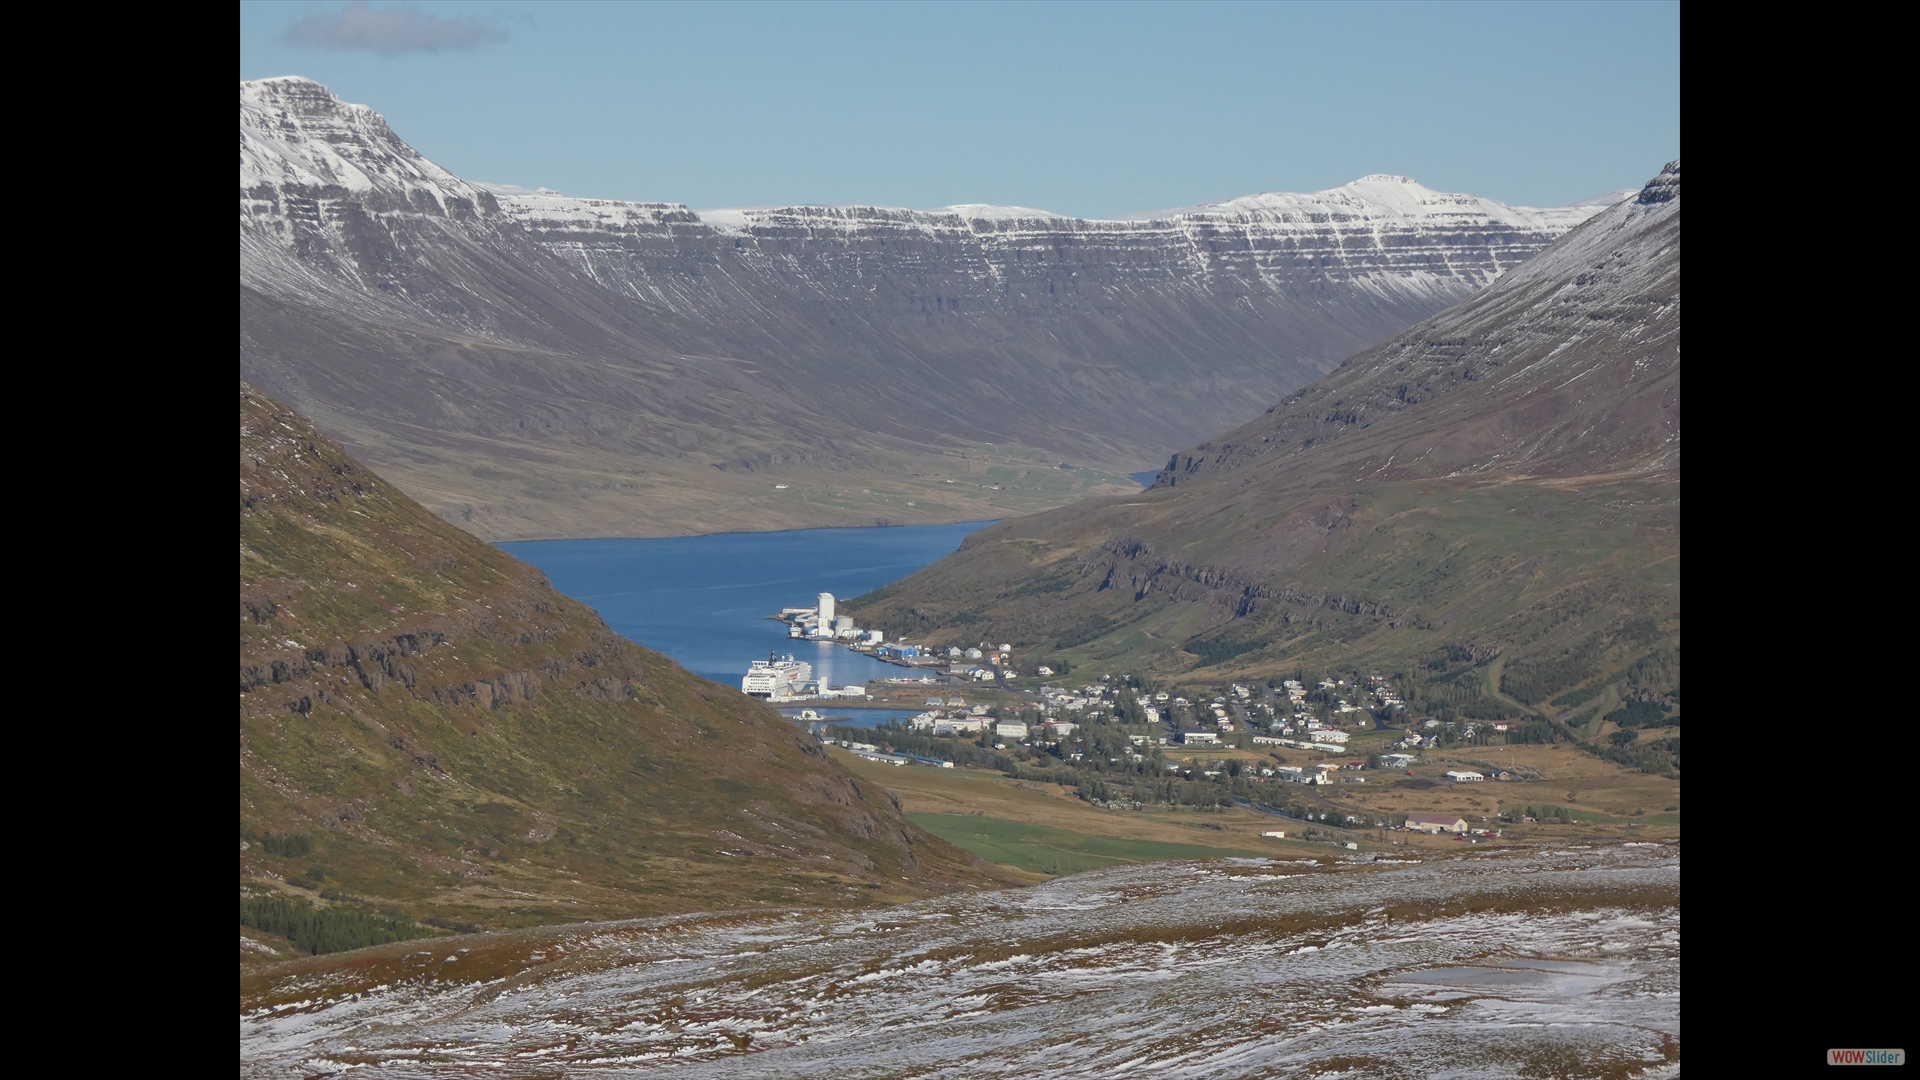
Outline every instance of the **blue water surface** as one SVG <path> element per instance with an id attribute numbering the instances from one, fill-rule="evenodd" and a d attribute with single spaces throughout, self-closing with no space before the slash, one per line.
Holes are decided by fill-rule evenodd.
<path id="1" fill-rule="evenodd" d="M 1130 474 L 1130 478 L 1144 487 L 1151 487 L 1158 475 L 1159 470 L 1152 470 L 1141 472 Z"/>
<path id="2" fill-rule="evenodd" d="M 498 546 L 545 572 L 559 591 L 591 606 L 617 633 L 666 655 L 698 674 L 737 688 L 751 661 L 775 651 L 812 663 L 814 677 L 834 687 L 909 674 L 907 670 L 862 656 L 837 644 L 788 639 L 785 624 L 765 618 L 785 607 L 813 607 L 820 591 L 844 600 L 890 584 L 957 550 L 962 539 L 991 521 L 942 525 L 802 530 L 651 539 L 546 540 L 504 543 Z"/>

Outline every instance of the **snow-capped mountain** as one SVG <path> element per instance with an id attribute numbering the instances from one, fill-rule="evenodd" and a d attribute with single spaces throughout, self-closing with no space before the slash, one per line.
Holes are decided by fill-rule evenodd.
<path id="1" fill-rule="evenodd" d="M 471 482 L 476 459 L 505 453 L 537 430 L 546 447 L 547 534 L 614 526 L 565 508 L 638 460 L 700 456 L 717 469 L 804 459 L 831 468 L 904 467 L 913 456 L 977 443 L 1014 444 L 1114 470 L 1136 468 L 1250 415 L 1359 350 L 1468 296 L 1522 263 L 1601 206 L 1536 210 L 1432 191 L 1402 177 L 1370 177 L 1313 195 L 1258 195 L 1121 220 L 1083 220 L 1026 208 L 971 205 L 920 211 L 875 207 L 792 207 L 695 211 L 681 204 L 592 199 L 462 179 L 424 159 L 369 108 L 345 103 L 307 78 L 278 78 L 241 84 L 242 375 L 303 409 L 441 512 L 501 502 Z M 576 473 L 555 440 L 599 454 L 592 483 Z"/>
<path id="2" fill-rule="evenodd" d="M 642 253 L 646 248 L 699 237 L 733 252 L 744 268 L 760 269 L 769 258 L 808 278 L 883 277 L 900 269 L 884 256 L 904 245 L 926 248 L 947 267 L 974 276 L 982 301 L 995 292 L 1047 296 L 1049 309 L 1070 311 L 1121 291 L 1214 293 L 1225 288 L 1259 293 L 1340 284 L 1392 299 L 1463 298 L 1605 207 L 1593 205 L 1542 210 L 1510 206 L 1474 196 L 1434 192 L 1405 177 L 1372 176 L 1313 195 L 1263 194 L 1107 221 L 1079 219 L 1023 207 L 968 205 L 924 211 L 874 207 L 801 207 L 692 211 L 681 205 L 570 198 L 555 193 L 494 190 L 505 214 L 602 281 L 616 282 L 635 296 L 674 304 L 673 290 Z"/>
<path id="3" fill-rule="evenodd" d="M 1357 355 L 1251 421 L 1172 456 L 1151 489 L 1007 521 L 974 534 L 958 552 L 889 587 L 879 600 L 848 605 L 868 625 L 935 636 L 964 624 L 967 638 L 1007 639 L 1017 648 L 1096 657 L 1104 667 L 1176 671 L 1230 661 L 1251 677 L 1336 664 L 1444 672 L 1450 655 L 1503 653 L 1505 692 L 1532 706 L 1671 645 L 1678 649 L 1681 416 L 1680 162 L 1672 162 L 1632 198 L 1613 205 L 1471 298 Z"/>
<path id="4" fill-rule="evenodd" d="M 1161 485 L 1207 480 L 1226 472 L 1254 467 L 1274 482 L 1293 472 L 1359 469 L 1376 480 L 1523 472 L 1533 475 L 1662 471 L 1679 467 L 1680 163 L 1677 159 L 1629 199 L 1618 202 L 1476 297 L 1351 360 L 1244 427 L 1179 455 L 1160 476 Z"/>

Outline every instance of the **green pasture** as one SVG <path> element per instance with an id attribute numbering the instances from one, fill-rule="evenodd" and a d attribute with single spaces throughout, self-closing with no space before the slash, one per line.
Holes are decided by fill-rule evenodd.
<path id="1" fill-rule="evenodd" d="M 982 816 L 922 812 L 907 815 L 916 824 L 943 839 L 992 861 L 1036 873 L 1067 874 L 1125 863 L 1140 863 L 1165 860 L 1272 856 L 1274 852 L 1161 842 L 1102 838 L 1062 829 Z"/>

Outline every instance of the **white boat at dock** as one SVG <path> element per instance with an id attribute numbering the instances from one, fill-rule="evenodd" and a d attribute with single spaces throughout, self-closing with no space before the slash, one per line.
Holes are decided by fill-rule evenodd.
<path id="1" fill-rule="evenodd" d="M 799 697 L 812 674 L 812 666 L 791 656 L 779 657 L 771 653 L 766 661 L 753 661 L 741 684 L 743 692 L 754 697 L 772 700 Z"/>

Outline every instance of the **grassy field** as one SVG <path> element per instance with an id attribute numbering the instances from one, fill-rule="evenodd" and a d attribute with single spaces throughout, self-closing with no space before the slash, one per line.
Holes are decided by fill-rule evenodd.
<path id="1" fill-rule="evenodd" d="M 1054 827 L 965 814 L 909 813 L 910 820 L 935 835 L 995 862 L 1042 874 L 1065 874 L 1120 864 L 1179 859 L 1201 859 L 1227 857 L 1259 857 L 1273 855 L 1273 851 L 1229 849 L 1192 844 L 1110 839 Z"/>
<path id="2" fill-rule="evenodd" d="M 910 819 L 920 824 L 925 817 L 999 823 L 959 839 L 940 829 L 921 827 L 993 861 L 1031 873 L 1051 873 L 1054 855 L 1061 854 L 1061 872 L 1120 861 L 1136 862 L 1166 859 L 1273 856 L 1292 858 L 1325 856 L 1328 844 L 1295 839 L 1304 823 L 1239 809 L 1206 812 L 1165 808 L 1142 812 L 1103 809 L 1080 800 L 1072 789 L 1052 784 L 1013 780 L 991 771 L 888 766 L 865 761 L 834 747 L 828 751 L 860 779 L 878 784 L 898 795 Z M 1010 862 L 975 845 L 1001 842 L 994 837 L 1010 837 L 1031 848 Z M 1365 850 L 1381 850 L 1389 845 L 1371 842 L 1372 833 L 1353 833 Z M 1273 829 L 1287 830 L 1289 839 L 1264 838 L 1261 832 Z M 1107 860 L 1077 866 L 1074 859 Z M 1046 869 L 1034 870 L 1036 854 Z M 1045 832 L 1018 832 L 1027 826 Z"/>
<path id="3" fill-rule="evenodd" d="M 1033 873 L 1066 872 L 1121 860 L 1214 857 L 1259 853 L 1293 858 L 1325 856 L 1326 841 L 1299 838 L 1309 823 L 1237 809 L 1218 813 L 1162 808 L 1141 812 L 1104 809 L 1081 801 L 1073 789 L 968 769 L 899 768 L 867 762 L 834 747 L 829 751 L 860 779 L 878 784 L 898 795 L 911 819 L 944 838 L 1002 865 Z M 1521 833 L 1524 842 L 1599 839 L 1669 840 L 1680 837 L 1679 782 L 1622 768 L 1565 745 L 1430 751 L 1414 771 L 1342 773 L 1343 783 L 1308 789 L 1277 783 L 1259 786 L 1257 796 L 1281 804 L 1296 797 L 1372 820 L 1402 821 L 1411 812 L 1458 814 L 1473 826 Z M 1337 834 L 1358 843 L 1362 852 L 1457 850 L 1459 841 L 1421 834 L 1352 827 Z M 1499 766 L 1524 770 L 1525 781 L 1456 784 L 1444 779 L 1444 771 L 1495 760 Z M 1579 824 L 1500 825 L 1498 815 L 1527 807 L 1565 807 Z M 969 816 L 977 825 L 946 824 L 934 829 L 924 819 L 953 823 Z M 1304 761 L 1323 757 L 1283 750 L 1289 760 Z M 1286 830 L 1287 840 L 1262 837 L 1270 829 Z M 1202 848 L 1207 854 L 1147 853 Z M 1085 842 L 1096 839 L 1134 847 L 1105 847 Z M 1222 751 L 1218 757 L 1255 756 Z"/>
<path id="4" fill-rule="evenodd" d="M 899 795 L 906 813 L 976 815 L 1121 840 L 1223 847 L 1262 847 L 1259 831 L 1272 827 L 1270 818 L 1240 810 L 1222 812 L 1173 811 L 1144 813 L 1103 809 L 1080 800 L 1072 789 L 1053 784 L 1013 780 L 994 772 L 970 769 L 900 768 L 864 761 L 837 747 L 828 752 L 859 778 L 877 783 Z"/>

